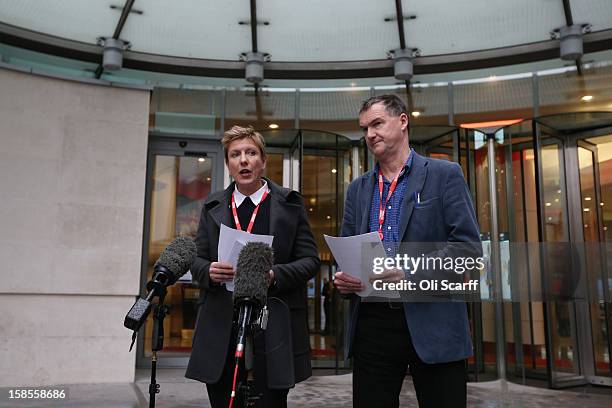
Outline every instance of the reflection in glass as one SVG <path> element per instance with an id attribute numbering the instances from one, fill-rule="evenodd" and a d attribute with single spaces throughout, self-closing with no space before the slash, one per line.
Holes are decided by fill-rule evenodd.
<path id="1" fill-rule="evenodd" d="M 606 196 L 611 194 L 609 178 L 609 168 L 612 157 L 612 139 L 609 135 L 588 140 L 578 147 L 584 237 L 586 244 L 587 254 L 586 258 L 591 297 L 590 307 L 595 371 L 596 375 L 605 376 L 612 376 L 610 361 L 610 349 L 612 341 L 610 330 L 612 323 L 609 292 L 610 280 L 609 256 L 604 249 L 604 245 L 608 238 L 608 228 L 606 224 L 606 217 L 610 221 L 610 217 L 605 208 Z"/>
<path id="2" fill-rule="evenodd" d="M 211 191 L 213 159 L 206 157 L 184 157 L 156 155 L 152 179 L 150 223 L 150 233 L 148 247 L 148 259 L 147 282 L 152 276 L 154 264 L 165 247 L 177 236 L 187 236 L 195 238 L 203 202 Z M 169 287 L 165 302 L 172 310 L 164 322 L 164 344 L 163 355 L 170 355 L 188 353 L 191 348 L 196 312 L 195 306 L 199 296 L 199 289 L 190 282 L 179 282 Z M 152 319 L 150 315 L 145 326 L 145 356 L 149 356 L 151 352 Z"/>
<path id="3" fill-rule="evenodd" d="M 568 242 L 568 230 L 566 208 L 566 194 L 563 170 L 562 151 L 562 144 L 550 137 L 542 147 L 543 203 L 543 208 L 546 242 Z M 575 349 L 575 320 L 573 303 L 565 301 L 555 301 L 550 303 L 551 347 L 551 357 L 555 373 L 576 373 L 577 369 Z M 559 287 L 564 285 L 570 274 L 567 254 L 547 254 L 545 268 L 549 287 L 544 289 L 553 293 Z"/>

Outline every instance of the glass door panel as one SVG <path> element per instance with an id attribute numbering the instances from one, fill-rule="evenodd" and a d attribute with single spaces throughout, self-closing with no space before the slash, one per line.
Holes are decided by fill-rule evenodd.
<path id="1" fill-rule="evenodd" d="M 361 141 L 361 151 L 357 150 L 357 145 L 344 136 L 322 131 L 293 129 L 281 131 L 264 131 L 268 153 L 266 173 L 269 177 L 275 177 L 288 187 L 300 191 L 322 263 L 320 272 L 307 283 L 309 326 L 313 368 L 345 368 L 343 345 L 345 302 L 337 294 L 331 282 L 335 266 L 330 252 L 323 238 L 323 234 L 338 235 L 342 215 L 345 191 L 353 178 L 353 171 L 362 171 L 366 166 L 366 145 Z"/>
<path id="2" fill-rule="evenodd" d="M 153 162 L 151 180 L 148 251 L 146 281 L 151 280 L 154 264 L 165 247 L 177 236 L 186 236 L 195 238 L 204 201 L 212 190 L 216 163 L 214 155 L 184 156 L 158 154 L 152 156 Z M 191 281 L 191 276 L 189 272 L 177 283 L 169 287 L 165 302 L 170 308 L 171 313 L 166 318 L 164 324 L 164 349 L 157 354 L 161 357 L 176 356 L 187 356 L 191 349 L 196 313 L 196 305 L 199 295 L 199 290 Z M 152 317 L 150 315 L 145 325 L 144 340 L 144 356 L 151 356 Z"/>
<path id="3" fill-rule="evenodd" d="M 610 280 L 609 255 L 606 250 L 606 242 L 608 230 L 605 221 L 608 212 L 605 206 L 606 195 L 610 195 L 609 175 L 604 171 L 612 157 L 612 139 L 608 136 L 578 141 L 578 154 L 580 178 L 581 205 L 585 246 L 585 255 L 588 281 L 590 322 L 593 344 L 593 360 L 595 377 L 612 377 L 610 362 L 610 353 L 612 345 L 612 336 L 610 332 L 611 322 L 611 307 L 609 294 Z M 597 383 L 604 381 L 593 381 Z"/>
<path id="4" fill-rule="evenodd" d="M 554 244 L 570 242 L 569 228 L 567 191 L 564 154 L 564 144 L 561 140 L 544 131 L 541 152 L 543 213 L 544 233 L 543 241 L 547 243 L 543 265 L 544 278 L 542 291 L 549 301 L 544 305 L 547 321 L 547 356 L 551 379 L 549 379 L 551 386 L 556 388 L 566 386 L 580 374 L 580 365 L 578 361 L 578 356 L 576 324 L 576 310 L 574 301 L 563 300 L 556 298 L 559 288 L 563 286 L 571 272 L 571 259 L 572 255 L 562 250 L 563 245 L 555 246 Z"/>
<path id="5" fill-rule="evenodd" d="M 538 225 L 536 203 L 535 172 L 534 151 L 531 143 L 524 143 L 524 140 L 516 140 L 513 136 L 512 169 L 512 185 L 515 219 L 512 240 L 521 256 L 515 256 L 512 260 L 512 280 L 517 285 L 522 285 L 524 290 L 518 298 L 521 302 L 513 302 L 513 326 L 518 333 L 514 333 L 514 358 L 509 354 L 509 359 L 515 358 L 515 374 L 524 383 L 526 378 L 546 378 L 546 353 L 543 303 L 539 301 L 534 301 L 534 294 L 539 293 L 541 285 L 539 280 L 540 274 L 539 252 L 534 244 L 538 242 Z"/>
<path id="6" fill-rule="evenodd" d="M 263 175 L 268 178 L 272 181 L 280 186 L 283 186 L 283 163 L 284 157 L 283 153 L 274 153 L 267 151 L 266 158 L 266 167 Z"/>
<path id="7" fill-rule="evenodd" d="M 481 334 L 475 340 L 475 355 L 479 381 L 495 378 L 497 374 L 496 325 L 500 323 L 495 320 L 495 303 L 491 302 L 492 298 L 494 279 L 490 270 L 483 272 L 487 275 L 480 277 L 481 298 L 482 302 L 474 307 L 474 312 L 472 318 L 475 331 Z M 491 212 L 489 196 L 489 173 L 487 139 L 487 135 L 478 131 L 473 131 L 470 142 L 473 146 L 472 156 L 474 163 L 474 184 L 472 190 L 475 197 L 475 207 L 485 254 L 490 257 L 491 235 Z"/>

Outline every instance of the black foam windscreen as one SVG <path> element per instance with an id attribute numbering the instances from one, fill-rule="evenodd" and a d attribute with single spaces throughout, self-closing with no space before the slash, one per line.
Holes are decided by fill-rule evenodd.
<path id="1" fill-rule="evenodd" d="M 193 240 L 188 237 L 176 237 L 163 251 L 153 267 L 157 270 L 159 266 L 162 266 L 172 273 L 173 283 L 189 270 L 195 259 L 197 252 L 196 246 Z"/>
<path id="2" fill-rule="evenodd" d="M 273 265 L 273 250 L 269 245 L 259 242 L 248 242 L 241 251 L 238 258 L 234 282 L 235 282 L 233 297 L 234 303 L 247 299 L 260 307 L 266 303 L 266 299 L 269 281 L 269 272 Z"/>

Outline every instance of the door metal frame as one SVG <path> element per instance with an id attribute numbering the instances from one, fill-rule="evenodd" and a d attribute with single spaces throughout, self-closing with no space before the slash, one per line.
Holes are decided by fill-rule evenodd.
<path id="1" fill-rule="evenodd" d="M 577 163 L 576 151 L 571 152 L 568 146 L 567 137 L 562 133 L 534 120 L 534 139 L 535 152 L 537 177 L 536 182 L 538 198 L 537 202 L 539 231 L 539 242 L 546 242 L 544 212 L 542 206 L 544 202 L 542 148 L 549 145 L 554 144 L 558 146 L 559 174 L 560 185 L 565 189 L 565 196 L 564 205 L 566 210 L 564 215 L 567 228 L 567 242 L 574 242 L 577 238 L 582 239 L 582 230 L 577 228 L 575 215 L 576 211 L 575 205 L 576 189 L 576 172 L 568 171 L 572 163 Z M 560 389 L 580 385 L 584 385 L 588 382 L 582 372 L 581 354 L 581 345 L 582 341 L 578 339 L 578 325 L 582 326 L 584 321 L 579 322 L 575 301 L 570 306 L 570 328 L 577 358 L 573 359 L 578 373 L 560 373 L 555 370 L 554 362 L 552 334 L 553 330 L 551 318 L 552 314 L 552 302 L 544 301 L 544 321 L 545 325 L 547 378 L 549 388 Z M 541 253 L 541 266 L 546 272 L 549 267 L 546 261 L 546 255 Z M 550 139 L 541 140 L 543 130 Z M 573 184 L 568 181 L 568 177 L 573 180 Z"/>
<path id="2" fill-rule="evenodd" d="M 150 134 L 147 155 L 145 190 L 145 202 L 143 218 L 143 234 L 140 279 L 140 288 L 144 288 L 147 279 L 148 249 L 150 234 L 150 217 L 153 183 L 152 178 L 155 160 L 155 156 L 160 155 L 187 157 L 199 154 L 216 159 L 211 182 L 211 192 L 219 190 L 223 185 L 223 173 L 224 169 L 223 150 L 219 140 L 205 139 L 192 136 L 163 136 Z M 145 357 L 144 348 L 145 328 L 144 324 L 137 338 L 136 359 L 136 368 L 151 368 L 151 361 L 149 357 Z M 174 357 L 166 356 L 158 355 L 157 366 L 161 368 L 183 368 L 187 366 L 189 356 Z M 185 141 L 187 145 L 181 146 Z"/>
<path id="3" fill-rule="evenodd" d="M 581 147 L 586 149 L 592 153 L 594 185 L 596 203 L 601 202 L 602 192 L 601 193 L 600 173 L 597 147 L 584 139 L 600 136 L 612 135 L 612 127 L 605 127 L 599 129 L 576 132 L 568 135 L 568 139 L 576 148 Z M 586 331 L 589 336 L 583 340 L 588 352 L 583 359 L 584 372 L 588 382 L 592 384 L 612 386 L 612 376 L 606 376 L 598 375 L 595 368 L 594 341 L 591 321 L 590 302 L 586 302 L 584 306 L 586 310 L 585 314 L 589 323 Z M 612 353 L 612 333 L 610 333 L 610 326 L 612 309 L 612 305 L 607 297 L 609 293 L 607 274 L 608 274 L 607 267 L 606 252 L 602 250 L 601 257 L 601 273 L 606 275 L 602 276 L 604 300 L 604 310 L 608 332 L 607 341 L 608 353 Z M 596 205 L 597 210 L 596 214 L 599 234 L 599 243 L 605 243 L 605 236 L 603 232 L 603 212 L 600 206 Z M 581 200 L 580 196 L 579 209 L 582 210 Z M 612 374 L 612 365 L 610 369 L 610 374 Z"/>

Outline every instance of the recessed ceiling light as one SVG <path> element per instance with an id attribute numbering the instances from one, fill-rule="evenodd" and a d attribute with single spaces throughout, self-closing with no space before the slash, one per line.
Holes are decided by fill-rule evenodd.
<path id="1" fill-rule="evenodd" d="M 591 95 L 585 95 L 581 97 L 581 101 L 586 102 L 590 102 L 593 98 L 593 96 Z"/>
<path id="2" fill-rule="evenodd" d="M 420 116 L 421 114 L 421 112 L 419 111 L 412 111 L 411 114 L 414 118 L 415 116 L 415 118 Z"/>
<path id="3" fill-rule="evenodd" d="M 279 128 L 279 125 L 274 123 L 270 124 L 269 123 L 269 128 L 271 129 L 275 129 Z"/>
<path id="4" fill-rule="evenodd" d="M 334 174 L 338 172 L 337 171 L 335 168 L 330 171 Z"/>
<path id="5" fill-rule="evenodd" d="M 201 157 L 199 157 L 198 160 L 198 162 L 205 162 L 205 158 Z"/>

